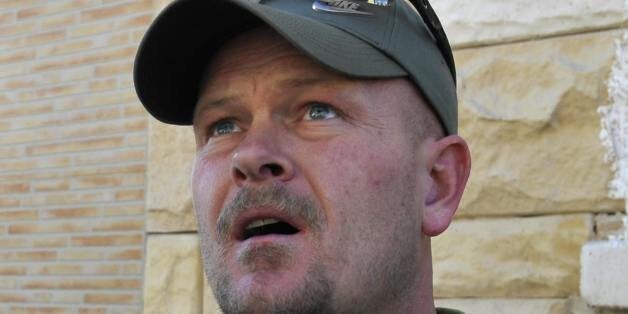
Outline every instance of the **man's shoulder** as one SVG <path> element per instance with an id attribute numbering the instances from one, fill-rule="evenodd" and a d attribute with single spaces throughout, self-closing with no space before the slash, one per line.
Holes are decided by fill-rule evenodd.
<path id="1" fill-rule="evenodd" d="M 464 312 L 458 310 L 443 308 L 436 308 L 437 314 L 464 314 Z"/>

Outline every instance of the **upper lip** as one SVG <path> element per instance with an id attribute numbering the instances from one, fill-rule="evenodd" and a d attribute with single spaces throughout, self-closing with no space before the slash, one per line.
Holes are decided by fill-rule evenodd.
<path id="1" fill-rule="evenodd" d="M 275 208 L 269 207 L 265 207 L 261 208 L 252 208 L 245 211 L 235 218 L 231 231 L 231 238 L 240 241 L 244 241 L 244 232 L 247 226 L 254 221 L 260 219 L 275 219 L 289 224 L 301 232 L 305 229 L 305 222 L 294 215 L 290 215 L 284 211 L 281 211 Z"/>

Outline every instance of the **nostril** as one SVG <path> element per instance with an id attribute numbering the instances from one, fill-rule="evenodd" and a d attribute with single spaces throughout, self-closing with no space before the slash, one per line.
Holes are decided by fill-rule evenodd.
<path id="1" fill-rule="evenodd" d="M 280 165 L 276 164 L 269 164 L 262 166 L 268 168 L 273 176 L 278 176 L 282 175 L 284 171 L 282 167 Z"/>
<path id="2" fill-rule="evenodd" d="M 246 179 L 246 175 L 240 170 L 236 168 L 235 170 L 234 168 L 234 175 L 237 179 L 241 180 L 245 180 Z"/>

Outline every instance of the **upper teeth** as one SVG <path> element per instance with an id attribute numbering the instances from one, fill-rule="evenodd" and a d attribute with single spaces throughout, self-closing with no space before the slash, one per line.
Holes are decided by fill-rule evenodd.
<path id="1" fill-rule="evenodd" d="M 247 230 L 254 228 L 272 224 L 277 223 L 280 221 L 275 219 L 269 218 L 271 219 L 259 219 L 254 221 L 247 225 L 248 226 L 244 229 Z"/>

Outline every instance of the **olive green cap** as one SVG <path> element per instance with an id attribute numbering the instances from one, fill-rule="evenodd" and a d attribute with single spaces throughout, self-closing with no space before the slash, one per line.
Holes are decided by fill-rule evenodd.
<path id="1" fill-rule="evenodd" d="M 447 134 L 457 134 L 457 107 L 455 66 L 449 44 L 438 19 L 427 1 L 386 0 L 177 0 L 164 9 L 153 22 L 143 38 L 136 57 L 134 69 L 134 80 L 136 91 L 142 103 L 155 118 L 168 124 L 191 125 L 199 91 L 199 84 L 206 66 L 225 43 L 242 33 L 261 25 L 267 25 L 309 56 L 324 65 L 348 76 L 362 78 L 383 78 L 408 77 L 416 84 L 442 122 Z"/>

